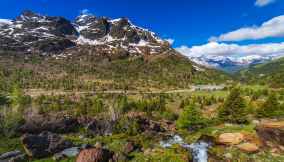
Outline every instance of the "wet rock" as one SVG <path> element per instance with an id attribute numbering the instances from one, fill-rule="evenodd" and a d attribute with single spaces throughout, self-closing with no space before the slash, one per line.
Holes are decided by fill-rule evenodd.
<path id="1" fill-rule="evenodd" d="M 42 134 L 36 135 L 26 134 L 22 136 L 22 143 L 26 152 L 30 157 L 39 158 L 46 157 L 50 155 L 52 155 L 61 151 L 67 148 L 73 147 L 71 146 L 74 145 L 70 142 L 65 140 L 61 137 L 59 135 L 48 132 L 43 132 Z"/>
<path id="2" fill-rule="evenodd" d="M 55 154 L 53 157 L 53 158 L 55 161 L 58 160 L 65 158 L 68 158 L 75 157 L 79 154 L 80 150 L 80 148 L 78 147 L 73 147 L 65 149 L 59 153 Z"/>
<path id="3" fill-rule="evenodd" d="M 2 160 L 17 156 L 23 153 L 19 152 L 21 151 L 15 150 L 17 151 L 13 151 L 5 153 L 0 155 L 0 160 Z"/>
<path id="4" fill-rule="evenodd" d="M 10 162 L 28 162 L 29 161 L 27 155 L 26 154 L 22 154 L 11 158 L 9 161 Z"/>
<path id="5" fill-rule="evenodd" d="M 255 144 L 251 143 L 245 143 L 237 145 L 238 148 L 243 151 L 249 153 L 254 153 L 259 151 L 259 147 Z"/>
<path id="6" fill-rule="evenodd" d="M 219 144 L 230 145 L 236 145 L 241 143 L 244 139 L 245 138 L 243 134 L 241 133 L 224 133 L 220 135 L 219 136 L 217 141 Z"/>
<path id="7" fill-rule="evenodd" d="M 214 145 L 216 142 L 216 138 L 212 136 L 207 135 L 203 135 L 199 137 L 201 138 L 198 139 L 198 141 L 202 141 L 207 143 L 211 145 Z"/>
<path id="8" fill-rule="evenodd" d="M 67 116 L 61 114 L 57 114 L 55 115 L 37 115 L 31 116 L 27 119 L 26 120 L 25 124 L 20 128 L 20 132 L 24 133 L 28 133 L 35 134 L 40 133 L 44 131 L 47 131 L 55 133 L 68 133 L 73 132 L 77 130 L 79 123 L 78 125 L 77 119 Z"/>
<path id="9" fill-rule="evenodd" d="M 28 160 L 26 155 L 19 151 L 12 151 L 10 152 L 5 153 L 1 155 L 0 156 L 0 162 L 27 162 Z"/>
<path id="10" fill-rule="evenodd" d="M 94 148 L 92 149 L 86 149 L 81 151 L 78 156 L 76 160 L 76 162 L 108 162 L 113 160 L 114 153 L 106 149 L 100 148 Z"/>

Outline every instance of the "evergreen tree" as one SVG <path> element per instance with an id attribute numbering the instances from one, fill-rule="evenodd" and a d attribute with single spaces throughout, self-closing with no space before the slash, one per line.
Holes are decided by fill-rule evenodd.
<path id="1" fill-rule="evenodd" d="M 276 95 L 275 93 L 271 92 L 264 104 L 257 110 L 257 117 L 274 117 L 278 116 L 280 112 L 279 112 L 281 108 Z"/>
<path id="2" fill-rule="evenodd" d="M 247 114 L 246 109 L 247 107 L 244 98 L 242 98 L 240 88 L 236 87 L 232 89 L 229 95 L 226 99 L 224 103 L 219 109 L 218 115 L 219 119 L 220 119 L 225 122 L 238 123 L 236 124 L 246 123 L 247 121 Z"/>
<path id="3" fill-rule="evenodd" d="M 186 106 L 184 110 L 179 117 L 176 123 L 177 127 L 177 128 L 182 129 L 187 129 L 194 130 L 199 129 L 205 126 L 206 126 L 206 120 L 202 115 L 202 114 L 199 109 L 195 104 L 191 104 L 187 106 Z"/>

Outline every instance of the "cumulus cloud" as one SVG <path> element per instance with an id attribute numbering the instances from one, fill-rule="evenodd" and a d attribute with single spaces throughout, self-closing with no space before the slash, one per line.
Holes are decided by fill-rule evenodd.
<path id="1" fill-rule="evenodd" d="M 223 34 L 218 37 L 212 37 L 208 40 L 213 41 L 234 41 L 253 40 L 257 40 L 266 38 L 279 37 L 283 37 L 284 35 L 284 15 L 280 15 L 282 16 L 275 17 L 270 20 L 265 22 L 260 26 L 245 27 L 228 33 Z"/>
<path id="2" fill-rule="evenodd" d="M 197 46 L 190 47 L 186 46 L 182 46 L 175 49 L 184 55 L 189 57 L 210 56 L 248 56 L 252 55 L 269 56 L 284 56 L 284 42 L 280 43 L 255 44 L 249 45 L 244 45 L 230 44 L 213 42 L 209 42 L 208 44 Z"/>
<path id="3" fill-rule="evenodd" d="M 263 7 L 268 5 L 276 1 L 274 0 L 256 0 L 255 5 L 255 6 L 259 7 Z"/>
<path id="4" fill-rule="evenodd" d="M 172 45 L 173 44 L 175 40 L 170 38 L 166 39 L 164 39 Z"/>

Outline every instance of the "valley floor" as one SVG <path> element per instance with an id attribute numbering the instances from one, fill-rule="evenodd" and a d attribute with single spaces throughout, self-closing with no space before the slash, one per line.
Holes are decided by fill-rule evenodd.
<path id="1" fill-rule="evenodd" d="M 5 102 L 4 95 L 0 97 L 2 117 L 0 121 L 0 158 L 7 152 L 18 150 L 27 157 L 23 161 L 46 162 L 56 161 L 72 162 L 80 159 L 79 151 L 71 155 L 70 151 L 63 155 L 61 139 L 73 144 L 68 147 L 84 150 L 89 147 L 95 148 L 93 155 L 99 151 L 109 151 L 112 155 L 111 157 L 103 153 L 102 157 L 96 158 L 108 158 L 113 161 L 124 162 L 183 162 L 192 161 L 195 156 L 191 151 L 179 142 L 173 143 L 168 147 L 161 146 L 161 141 L 168 141 L 176 135 L 180 136 L 185 144 L 191 144 L 201 141 L 207 142 L 210 146 L 207 151 L 209 162 L 225 162 L 229 161 L 252 162 L 284 162 L 283 136 L 284 132 L 284 116 L 273 116 L 275 115 L 259 117 L 259 111 L 269 98 L 271 91 L 277 94 L 277 100 L 272 102 L 283 109 L 284 94 L 281 89 L 271 89 L 264 86 L 253 85 L 255 86 L 241 85 L 237 96 L 231 97 L 234 88 L 227 86 L 220 89 L 214 85 L 196 85 L 189 89 L 183 89 L 163 91 L 140 92 L 136 91 L 110 90 L 92 92 L 88 91 L 76 92 L 55 90 L 50 91 L 35 89 L 22 91 L 16 88 L 8 97 L 18 99 Z M 237 99 L 237 105 L 244 108 L 245 122 L 233 123 L 234 119 L 229 118 L 224 121 L 220 115 L 220 109 L 231 101 Z M 61 141 L 54 143 L 45 141 L 45 138 Z M 55 148 L 61 151 L 54 151 L 49 148 Z M 86 152 L 85 158 L 92 154 Z M 8 112 L 9 108 L 17 111 Z M 244 105 L 238 104 L 244 101 Z M 242 118 L 240 115 L 234 118 Z M 233 109 L 234 105 L 228 106 Z M 36 141 L 42 139 L 44 141 Z"/>

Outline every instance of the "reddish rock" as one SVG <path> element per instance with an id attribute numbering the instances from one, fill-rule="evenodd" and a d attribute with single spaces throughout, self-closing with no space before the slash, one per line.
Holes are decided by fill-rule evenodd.
<path id="1" fill-rule="evenodd" d="M 244 143 L 237 146 L 237 147 L 241 150 L 248 153 L 255 153 L 259 151 L 259 148 L 256 144 L 252 143 Z"/>
<path id="2" fill-rule="evenodd" d="M 218 139 L 218 143 L 228 145 L 236 145 L 241 143 L 244 139 L 244 135 L 241 133 L 224 133 L 220 135 L 219 135 Z"/>
<path id="3" fill-rule="evenodd" d="M 101 148 L 95 148 L 91 149 L 86 149 L 81 151 L 78 156 L 76 160 L 76 162 L 107 162 L 112 161 L 114 154 L 114 153 L 108 150 Z"/>

